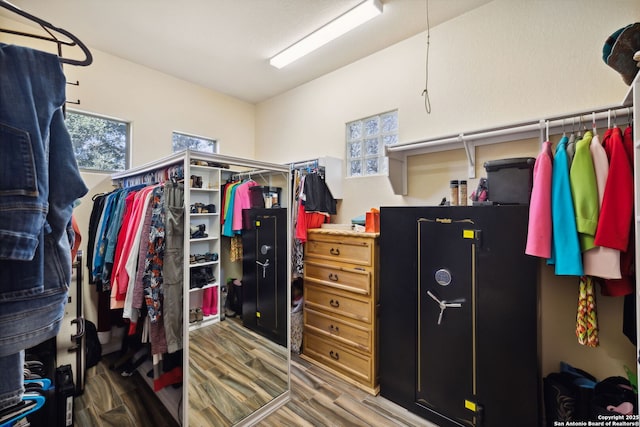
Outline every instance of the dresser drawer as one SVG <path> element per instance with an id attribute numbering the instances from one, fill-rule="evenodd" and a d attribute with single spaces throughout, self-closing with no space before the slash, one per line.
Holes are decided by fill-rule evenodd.
<path id="1" fill-rule="evenodd" d="M 307 241 L 305 245 L 305 258 L 312 257 L 339 262 L 368 266 L 372 265 L 373 258 L 372 251 L 372 240 L 367 238 L 349 237 L 344 237 L 337 238 L 331 235 L 315 234 L 309 232 Z"/>
<path id="2" fill-rule="evenodd" d="M 305 334 L 303 345 L 303 353 L 307 356 L 329 367 L 338 371 L 359 382 L 371 383 L 373 372 L 373 363 L 371 357 L 359 353 L 349 349 L 332 340 L 326 340 L 311 333 Z"/>
<path id="3" fill-rule="evenodd" d="M 305 281 L 309 282 L 313 282 L 335 288 L 357 293 L 364 295 L 369 295 L 371 291 L 371 273 L 360 266 L 351 268 L 347 267 L 331 266 L 311 261 L 306 261 L 304 265 L 305 273 Z"/>
<path id="4" fill-rule="evenodd" d="M 339 318 L 321 313 L 311 309 L 304 309 L 305 323 L 305 330 L 329 339 L 333 339 L 342 343 L 353 347 L 361 351 L 367 352 L 371 352 L 372 341 L 371 337 L 372 333 L 371 327 L 364 326 L 360 324 L 349 323 Z"/>
<path id="5" fill-rule="evenodd" d="M 317 309 L 362 321 L 367 323 L 371 323 L 372 311 L 371 302 L 366 299 L 358 299 L 356 295 L 341 291 L 319 287 L 312 284 L 305 284 L 304 294 L 305 308 Z"/>

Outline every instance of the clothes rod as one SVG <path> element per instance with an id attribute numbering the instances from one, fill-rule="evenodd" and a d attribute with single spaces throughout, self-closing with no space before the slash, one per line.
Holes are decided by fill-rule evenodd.
<path id="1" fill-rule="evenodd" d="M 486 139 L 512 134 L 536 131 L 541 130 L 541 126 L 547 122 L 555 122 L 553 129 L 557 130 L 562 124 L 563 119 L 565 129 L 571 130 L 572 122 L 567 120 L 574 119 L 573 124 L 575 129 L 592 129 L 592 117 L 595 112 L 595 121 L 600 121 L 609 117 L 609 112 L 617 114 L 617 120 L 623 121 L 627 114 L 631 117 L 630 107 L 625 107 L 618 105 L 605 107 L 545 118 L 536 121 L 531 120 L 479 130 L 468 132 L 462 132 L 458 134 L 388 146 L 385 147 L 388 153 L 399 152 L 424 148 L 436 147 L 454 143 L 458 143 L 462 140 L 467 141 Z"/>
<path id="2" fill-rule="evenodd" d="M 309 167 L 313 167 L 315 168 L 319 167 L 318 160 L 308 160 L 310 161 L 306 161 L 291 163 L 290 166 L 291 170 L 298 169 Z"/>
<path id="3" fill-rule="evenodd" d="M 232 177 L 236 178 L 240 178 L 246 176 L 256 175 L 269 174 L 276 172 L 280 172 L 281 171 L 265 170 L 252 170 L 250 171 L 238 172 L 232 173 Z"/>
<path id="4" fill-rule="evenodd" d="M 153 172 L 160 169 L 164 169 L 170 166 L 175 166 L 180 163 L 182 158 L 185 155 L 182 153 L 176 153 L 161 160 L 148 163 L 143 165 L 139 167 L 129 169 L 126 171 L 115 173 L 111 176 L 112 180 L 116 180 L 126 178 L 133 177 L 137 175 L 143 175 L 150 172 Z"/>

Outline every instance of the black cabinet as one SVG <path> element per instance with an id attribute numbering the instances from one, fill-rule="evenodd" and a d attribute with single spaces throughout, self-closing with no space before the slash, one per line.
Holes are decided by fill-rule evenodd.
<path id="1" fill-rule="evenodd" d="M 249 225 L 249 229 L 243 231 L 243 272 L 242 317 L 244 326 L 264 336 L 281 345 L 286 346 L 287 338 L 287 316 L 289 312 L 289 305 L 287 297 L 287 210 L 283 208 L 276 208 L 264 209 L 246 209 L 244 213 L 247 220 L 243 222 Z"/>
<path id="2" fill-rule="evenodd" d="M 539 357 L 537 260 L 524 254 L 527 230 L 528 206 L 486 206 L 482 207 L 382 207 L 381 213 L 380 258 L 380 306 L 379 315 L 380 363 L 379 368 L 381 395 L 441 426 L 539 426 L 541 421 Z"/>

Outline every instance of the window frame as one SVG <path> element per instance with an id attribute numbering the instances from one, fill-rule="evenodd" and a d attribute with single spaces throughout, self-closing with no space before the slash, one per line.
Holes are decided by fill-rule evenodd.
<path id="1" fill-rule="evenodd" d="M 89 168 L 78 165 L 79 170 L 82 172 L 101 174 L 112 174 L 112 173 L 125 171 L 131 167 L 132 150 L 133 142 L 133 123 L 127 120 L 102 114 L 71 108 L 66 108 L 65 115 L 65 123 L 69 113 L 93 117 L 101 119 L 125 124 L 127 128 L 125 144 L 125 165 L 123 170 L 115 170 L 97 169 Z M 74 158 L 75 156 L 75 148 L 74 150 Z"/>
<path id="2" fill-rule="evenodd" d="M 174 135 L 178 134 L 179 135 L 185 136 L 190 138 L 194 138 L 214 143 L 213 144 L 213 152 L 203 152 L 210 154 L 219 154 L 219 139 L 195 134 L 176 130 L 173 130 L 171 136 L 171 142 L 172 154 L 183 150 L 175 151 L 174 146 Z"/>
<path id="3" fill-rule="evenodd" d="M 346 122 L 345 127 L 345 178 L 361 178 L 383 176 L 388 176 L 389 172 L 388 160 L 388 156 L 384 155 L 384 137 L 390 135 L 394 135 L 396 140 L 393 144 L 387 145 L 394 145 L 398 143 L 399 135 L 399 120 L 398 109 L 392 109 L 380 113 L 367 116 Z M 382 117 L 394 113 L 396 122 L 395 132 L 391 133 L 382 131 Z M 374 138 L 378 139 L 381 152 L 376 156 L 368 156 L 366 150 L 366 141 Z M 378 132 L 374 135 L 366 135 L 365 126 L 365 122 L 374 118 L 378 118 Z M 379 163 L 382 162 L 385 164 L 378 165 L 378 173 L 374 174 L 366 174 L 366 163 L 368 159 L 378 159 Z M 350 125 L 361 121 L 362 126 L 360 139 L 350 140 Z M 359 159 L 362 163 L 362 173 L 359 175 L 351 175 L 351 160 Z M 351 157 L 351 144 L 354 142 L 360 142 L 361 146 L 361 153 L 360 157 Z"/>

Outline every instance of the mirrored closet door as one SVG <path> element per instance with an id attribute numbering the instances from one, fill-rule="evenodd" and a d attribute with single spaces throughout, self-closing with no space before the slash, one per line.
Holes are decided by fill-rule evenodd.
<path id="1" fill-rule="evenodd" d="M 188 216 L 189 235 L 185 235 L 189 249 L 189 298 L 185 300 L 189 346 L 187 351 L 188 375 L 186 392 L 188 426 L 217 426 L 248 425 L 285 402 L 289 392 L 289 352 L 288 341 L 290 264 L 289 247 L 290 238 L 289 213 L 289 167 L 215 156 L 201 156 L 193 153 L 189 163 L 189 200 L 185 200 Z"/>
<path id="2" fill-rule="evenodd" d="M 176 332 L 178 345 L 168 354 L 153 354 L 138 371 L 154 373 L 148 382 L 161 402 L 181 426 L 220 426 L 251 425 L 288 401 L 290 385 L 289 319 L 290 309 L 290 240 L 289 189 L 290 175 L 288 166 L 187 150 L 130 170 L 112 175 L 113 182 L 123 191 L 148 187 L 158 189 L 158 199 L 171 200 L 164 212 L 166 234 L 155 236 L 165 240 L 163 268 L 169 268 L 177 278 L 171 282 L 165 273 L 162 312 L 165 317 L 172 313 L 183 323 Z M 170 360 L 181 360 L 180 378 L 158 390 L 156 377 Z"/>

